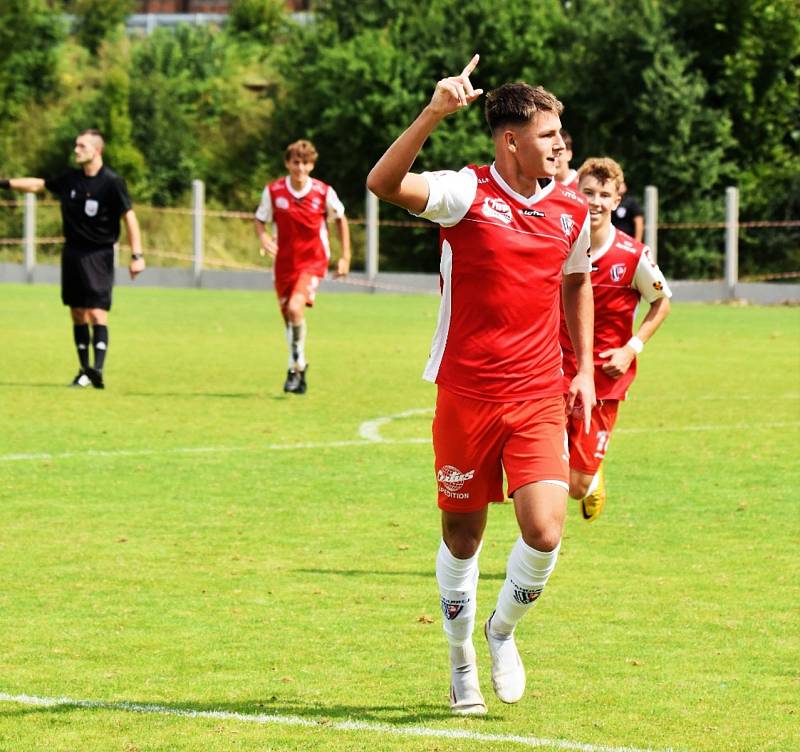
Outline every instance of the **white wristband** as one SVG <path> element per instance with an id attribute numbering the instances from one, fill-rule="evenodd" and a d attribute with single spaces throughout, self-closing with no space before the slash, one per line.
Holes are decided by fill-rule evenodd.
<path id="1" fill-rule="evenodd" d="M 638 355 L 642 352 L 644 347 L 644 343 L 636 336 L 632 336 L 626 344 Z"/>

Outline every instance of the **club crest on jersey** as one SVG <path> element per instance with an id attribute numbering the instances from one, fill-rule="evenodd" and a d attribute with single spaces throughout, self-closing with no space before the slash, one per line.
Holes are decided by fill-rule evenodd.
<path id="1" fill-rule="evenodd" d="M 469 599 L 459 600 L 450 600 L 442 597 L 440 600 L 442 612 L 445 618 L 449 621 L 454 620 L 463 610 Z"/>
<path id="2" fill-rule="evenodd" d="M 565 236 L 568 237 L 571 235 L 572 230 L 574 226 L 574 219 L 572 215 L 568 214 L 562 214 L 560 217 L 561 226 Z"/>
<path id="3" fill-rule="evenodd" d="M 276 199 L 275 204 L 276 208 L 284 210 L 289 208 L 289 202 L 284 196 L 280 196 Z"/>
<path id="4" fill-rule="evenodd" d="M 85 202 L 85 214 L 90 217 L 93 217 L 97 215 L 99 206 L 98 202 L 94 199 L 87 199 Z"/>
<path id="5" fill-rule="evenodd" d="M 511 210 L 508 204 L 500 198 L 486 197 L 483 204 L 482 213 L 488 217 L 498 219 L 506 224 L 510 224 L 513 220 Z"/>
<path id="6" fill-rule="evenodd" d="M 312 209 L 317 210 L 320 206 L 320 200 L 316 197 L 311 201 Z"/>
<path id="7" fill-rule="evenodd" d="M 618 263 L 611 266 L 610 273 L 611 279 L 615 282 L 619 282 L 624 277 L 626 270 L 626 265 L 623 263 Z"/>

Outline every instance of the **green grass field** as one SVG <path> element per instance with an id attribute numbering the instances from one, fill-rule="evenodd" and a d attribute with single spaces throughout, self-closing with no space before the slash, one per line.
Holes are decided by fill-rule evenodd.
<path id="1" fill-rule="evenodd" d="M 800 750 L 800 634 L 800 509 L 800 309 L 679 305 L 644 354 L 631 398 L 623 407 L 607 461 L 610 502 L 600 519 L 589 526 L 571 506 L 560 561 L 543 598 L 518 628 L 518 643 L 529 674 L 527 695 L 517 706 L 504 706 L 492 696 L 486 645 L 475 635 L 489 715 L 477 720 L 449 716 L 447 658 L 433 568 L 439 537 L 429 434 L 434 388 L 420 379 L 436 316 L 435 297 L 323 294 L 309 317 L 309 394 L 284 396 L 285 346 L 273 294 L 121 288 L 115 294 L 105 392 L 64 388 L 76 371 L 70 324 L 54 287 L 0 287 L 0 409 L 0 750 L 88 751 L 367 750 L 510 752 L 540 743 L 544 750 Z M 493 507 L 481 562 L 478 623 L 490 614 L 517 531 L 510 505 Z M 361 423 L 392 416 L 378 428 L 384 442 L 359 438 Z"/>

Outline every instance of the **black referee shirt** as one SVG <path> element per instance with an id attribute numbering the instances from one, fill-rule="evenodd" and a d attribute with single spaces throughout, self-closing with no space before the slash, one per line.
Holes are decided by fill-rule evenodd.
<path id="1" fill-rule="evenodd" d="M 117 242 L 120 234 L 120 217 L 133 207 L 124 180 L 104 165 L 96 175 L 87 177 L 81 169 L 72 169 L 57 178 L 45 180 L 46 188 L 57 196 L 60 200 L 66 248 L 75 251 L 91 251 L 110 248 Z"/>

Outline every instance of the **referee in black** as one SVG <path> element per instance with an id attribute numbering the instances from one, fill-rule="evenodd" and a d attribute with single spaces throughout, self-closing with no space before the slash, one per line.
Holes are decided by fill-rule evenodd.
<path id="1" fill-rule="evenodd" d="M 70 307 L 75 343 L 81 368 L 70 386 L 104 388 L 103 370 L 108 346 L 108 313 L 111 307 L 114 276 L 114 246 L 120 236 L 120 218 L 124 221 L 132 253 L 129 271 L 132 280 L 145 269 L 142 252 L 140 230 L 124 180 L 103 164 L 104 139 L 98 130 L 82 131 L 75 140 L 74 155 L 78 169 L 71 169 L 56 179 L 20 178 L 0 181 L 0 188 L 37 193 L 49 190 L 60 200 L 65 241 L 61 263 L 61 293 L 63 304 Z M 90 364 L 90 344 L 95 360 Z"/>

